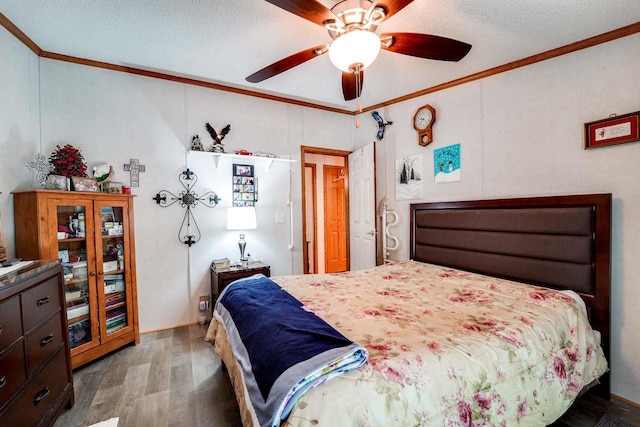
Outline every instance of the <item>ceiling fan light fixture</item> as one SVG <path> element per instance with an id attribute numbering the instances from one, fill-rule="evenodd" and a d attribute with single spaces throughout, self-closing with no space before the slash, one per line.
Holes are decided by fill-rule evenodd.
<path id="1" fill-rule="evenodd" d="M 378 36 L 370 31 L 356 29 L 345 33 L 336 39 L 331 45 L 329 49 L 329 56 L 332 63 L 339 69 L 343 71 L 354 71 L 358 64 L 360 70 L 365 69 L 374 62 L 380 50 L 380 40 Z"/>
<path id="2" fill-rule="evenodd" d="M 342 22 L 342 21 L 337 20 L 333 19 L 328 19 L 323 22 L 323 24 L 324 28 L 331 32 L 338 33 L 342 30 L 344 26 Z"/>

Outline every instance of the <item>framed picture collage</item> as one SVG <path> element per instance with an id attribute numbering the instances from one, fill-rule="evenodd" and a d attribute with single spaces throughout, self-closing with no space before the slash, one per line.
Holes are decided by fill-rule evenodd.
<path id="1" fill-rule="evenodd" d="M 233 164 L 233 176 L 232 183 L 233 207 L 254 206 L 257 201 L 257 177 L 254 176 L 254 165 L 247 165 Z"/>

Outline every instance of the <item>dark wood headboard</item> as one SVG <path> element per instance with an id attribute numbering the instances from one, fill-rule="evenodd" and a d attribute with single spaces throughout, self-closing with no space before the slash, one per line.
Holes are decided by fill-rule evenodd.
<path id="1" fill-rule="evenodd" d="M 601 333 L 604 352 L 610 362 L 610 307 L 611 194 L 582 195 L 450 202 L 412 204 L 410 210 L 411 232 L 410 256 L 413 260 L 446 266 L 545 287 L 573 290 L 581 296 L 587 305 L 592 326 Z M 602 377 L 598 393 L 609 397 L 609 374 Z"/>

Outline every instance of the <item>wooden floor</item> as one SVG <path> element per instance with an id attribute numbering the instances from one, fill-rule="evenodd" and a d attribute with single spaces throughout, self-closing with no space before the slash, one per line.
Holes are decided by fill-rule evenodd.
<path id="1" fill-rule="evenodd" d="M 212 346 L 204 341 L 206 326 L 195 325 L 142 335 L 140 345 L 127 347 L 74 372 L 75 405 L 72 409 L 65 411 L 56 423 L 54 427 L 82 427 L 119 416 L 119 427 L 141 427 L 145 426 L 164 427 L 230 427 L 241 426 L 237 404 L 226 372 L 222 370 L 221 361 L 215 354 Z M 594 396 L 587 395 L 579 400 L 554 426 L 561 427 L 593 427 L 605 412 L 612 414 L 632 425 L 640 426 L 640 409 L 619 400 L 605 401 Z"/>
<path id="2" fill-rule="evenodd" d="M 82 427 L 119 416 L 119 427 L 164 427 L 200 426 L 214 427 L 241 426 L 237 404 L 226 371 L 222 372 L 220 359 L 214 354 L 212 345 L 204 341 L 207 326 L 195 325 L 142 335 L 140 345 L 127 347 L 89 365 L 74 371 L 75 406 L 63 413 L 54 427 Z"/>
<path id="3" fill-rule="evenodd" d="M 574 404 L 571 409 L 560 418 L 557 422 L 552 425 L 555 427 L 593 427 L 604 414 L 607 413 L 615 416 L 620 420 L 625 422 L 633 426 L 640 426 L 640 408 L 631 405 L 613 397 L 609 402 L 594 395 L 587 393 L 577 401 Z"/>

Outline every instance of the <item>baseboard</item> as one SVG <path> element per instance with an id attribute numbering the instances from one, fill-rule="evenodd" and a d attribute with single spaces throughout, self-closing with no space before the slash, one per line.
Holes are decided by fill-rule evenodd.
<path id="1" fill-rule="evenodd" d="M 616 399 L 622 401 L 627 404 L 629 405 L 640 409 L 640 403 L 638 403 L 622 397 L 613 393 L 611 393 L 611 396 Z"/>
<path id="2" fill-rule="evenodd" d="M 140 334 L 141 335 L 170 330 L 182 327 L 197 325 L 200 323 L 196 321 L 195 322 L 191 322 L 183 324 L 174 325 L 169 327 L 145 331 L 141 331 Z"/>

